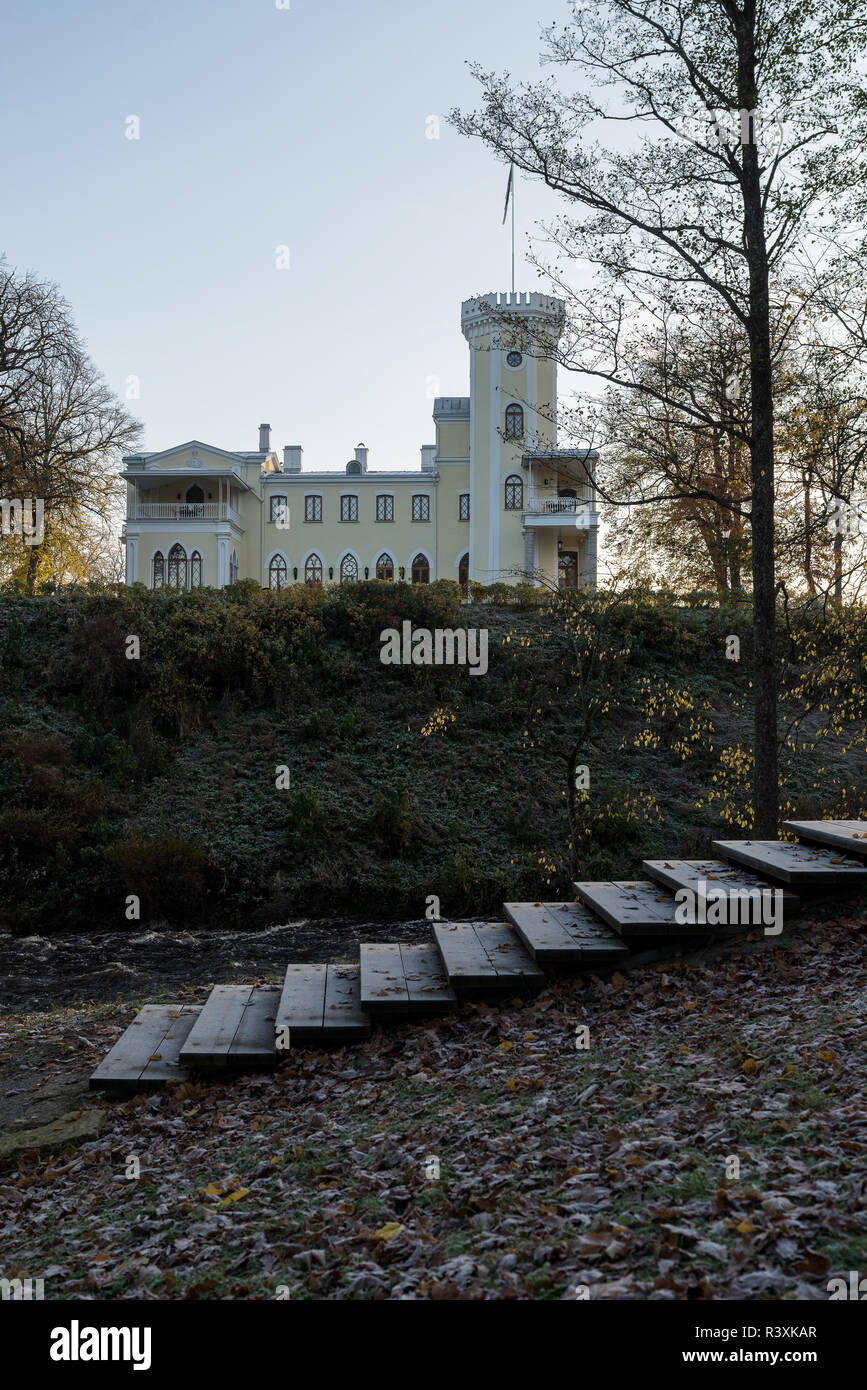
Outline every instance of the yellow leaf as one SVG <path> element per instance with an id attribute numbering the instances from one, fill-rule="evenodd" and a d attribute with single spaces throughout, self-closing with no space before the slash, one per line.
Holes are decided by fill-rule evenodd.
<path id="1" fill-rule="evenodd" d="M 221 1208 L 240 1200 L 247 1195 L 249 1190 L 245 1188 L 239 1188 L 230 1194 L 217 1205 Z"/>
<path id="2" fill-rule="evenodd" d="M 503 1041 L 499 1046 L 499 1050 L 504 1051 L 508 1051 L 512 1049 L 513 1045 L 510 1041 Z"/>
<path id="3" fill-rule="evenodd" d="M 759 1070 L 760 1062 L 754 1058 L 749 1058 L 743 1063 L 742 1070 L 748 1074 L 753 1074 Z"/>
<path id="4" fill-rule="evenodd" d="M 406 1228 L 398 1222 L 389 1222 L 374 1232 L 373 1238 L 379 1240 L 387 1241 L 392 1239 L 401 1233 Z"/>
<path id="5" fill-rule="evenodd" d="M 821 1051 L 818 1053 L 819 1059 L 827 1063 L 832 1063 L 835 1061 L 836 1055 L 835 1051 L 833 1050 Z"/>

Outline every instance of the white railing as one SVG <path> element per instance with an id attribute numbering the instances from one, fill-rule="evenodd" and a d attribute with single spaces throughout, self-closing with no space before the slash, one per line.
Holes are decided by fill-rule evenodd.
<path id="1" fill-rule="evenodd" d="M 541 498 L 532 496 L 527 499 L 524 508 L 525 513 L 537 515 L 580 514 L 586 518 L 589 523 L 595 515 L 595 509 L 591 500 L 579 498 L 555 497 L 545 497 Z"/>
<path id="2" fill-rule="evenodd" d="M 192 503 L 140 502 L 131 506 L 131 519 L 172 520 L 176 521 L 195 520 L 239 520 L 239 515 L 236 509 L 224 503 L 212 502 Z"/>

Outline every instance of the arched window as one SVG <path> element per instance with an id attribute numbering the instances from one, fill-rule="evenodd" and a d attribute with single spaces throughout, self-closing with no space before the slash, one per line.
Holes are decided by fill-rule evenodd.
<path id="1" fill-rule="evenodd" d="M 467 553 L 459 560 L 458 575 L 458 580 L 459 584 L 464 585 L 468 584 L 469 580 L 469 553 Z"/>
<path id="2" fill-rule="evenodd" d="M 286 587 L 287 581 L 287 563 L 285 559 L 282 555 L 275 555 L 271 560 L 269 566 L 269 589 L 279 591 Z"/>
<path id="3" fill-rule="evenodd" d="M 158 551 L 154 554 L 153 561 L 153 588 L 156 589 L 163 587 L 165 579 L 165 566 L 163 553 Z"/>
<path id="4" fill-rule="evenodd" d="M 323 570 L 322 561 L 318 555 L 314 554 L 307 559 L 305 566 L 305 582 L 308 584 L 322 584 Z"/>
<path id="5" fill-rule="evenodd" d="M 393 581 L 394 577 L 394 564 L 392 559 L 387 553 L 383 553 L 376 562 L 376 579 L 383 580 Z"/>
<path id="6" fill-rule="evenodd" d="M 169 588 L 179 589 L 185 587 L 187 583 L 187 565 L 185 549 L 177 542 L 168 553 L 168 572 L 167 583 Z"/>
<path id="7" fill-rule="evenodd" d="M 360 475 L 362 471 L 362 467 L 360 461 L 353 460 L 346 464 L 346 471 L 347 475 Z"/>
<path id="8" fill-rule="evenodd" d="M 239 575 L 239 566 L 237 552 L 233 549 L 230 559 L 229 572 L 229 584 L 237 582 Z"/>
<path id="9" fill-rule="evenodd" d="M 524 431 L 524 415 L 522 407 L 516 404 L 510 404 L 505 410 L 505 439 L 519 439 L 523 437 Z"/>
<path id="10" fill-rule="evenodd" d="M 521 477 L 517 475 L 510 475 L 505 482 L 505 509 L 510 510 L 522 510 L 523 502 L 523 482 Z"/>
<path id="11" fill-rule="evenodd" d="M 411 571 L 412 583 L 417 584 L 428 584 L 430 581 L 430 568 L 429 563 L 424 554 L 418 553 L 412 562 Z"/>
<path id="12" fill-rule="evenodd" d="M 342 560 L 340 566 L 340 578 L 341 582 L 353 582 L 358 580 L 359 570 L 357 559 L 352 555 L 347 555 Z"/>
<path id="13" fill-rule="evenodd" d="M 201 587 L 202 583 L 202 555 L 196 550 L 192 552 L 190 560 L 190 588 L 196 588 Z"/>

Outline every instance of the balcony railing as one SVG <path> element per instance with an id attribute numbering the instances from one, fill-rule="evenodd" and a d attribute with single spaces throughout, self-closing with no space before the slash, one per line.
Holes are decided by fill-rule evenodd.
<path id="1" fill-rule="evenodd" d="M 183 521 L 190 520 L 239 520 L 239 514 L 236 509 L 223 502 L 182 503 L 154 502 L 131 503 L 130 512 L 130 519 Z"/>
<path id="2" fill-rule="evenodd" d="M 536 515 L 555 515 L 562 514 L 583 516 L 590 525 L 596 514 L 593 502 L 589 499 L 561 497 L 536 497 L 530 496 L 526 501 L 523 509 L 525 513 Z"/>

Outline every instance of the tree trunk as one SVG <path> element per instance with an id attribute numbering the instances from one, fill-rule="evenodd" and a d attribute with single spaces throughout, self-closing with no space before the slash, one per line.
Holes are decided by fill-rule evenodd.
<path id="1" fill-rule="evenodd" d="M 803 474 L 804 502 L 805 547 L 804 558 L 804 571 L 808 592 L 811 597 L 815 596 L 816 588 L 812 567 L 812 514 L 811 491 L 808 477 Z"/>
<path id="2" fill-rule="evenodd" d="M 774 428 L 771 350 L 769 275 L 758 147 L 754 140 L 742 145 L 744 222 L 749 272 L 749 318 L 748 327 L 752 405 L 751 452 L 752 500 L 751 512 L 753 593 L 754 799 L 753 835 L 757 838 L 776 838 L 778 827 L 777 663 L 774 545 Z M 738 25 L 738 97 L 741 110 L 755 110 L 760 104 L 755 78 L 755 32 L 756 20 L 754 0 L 747 0 Z"/>

